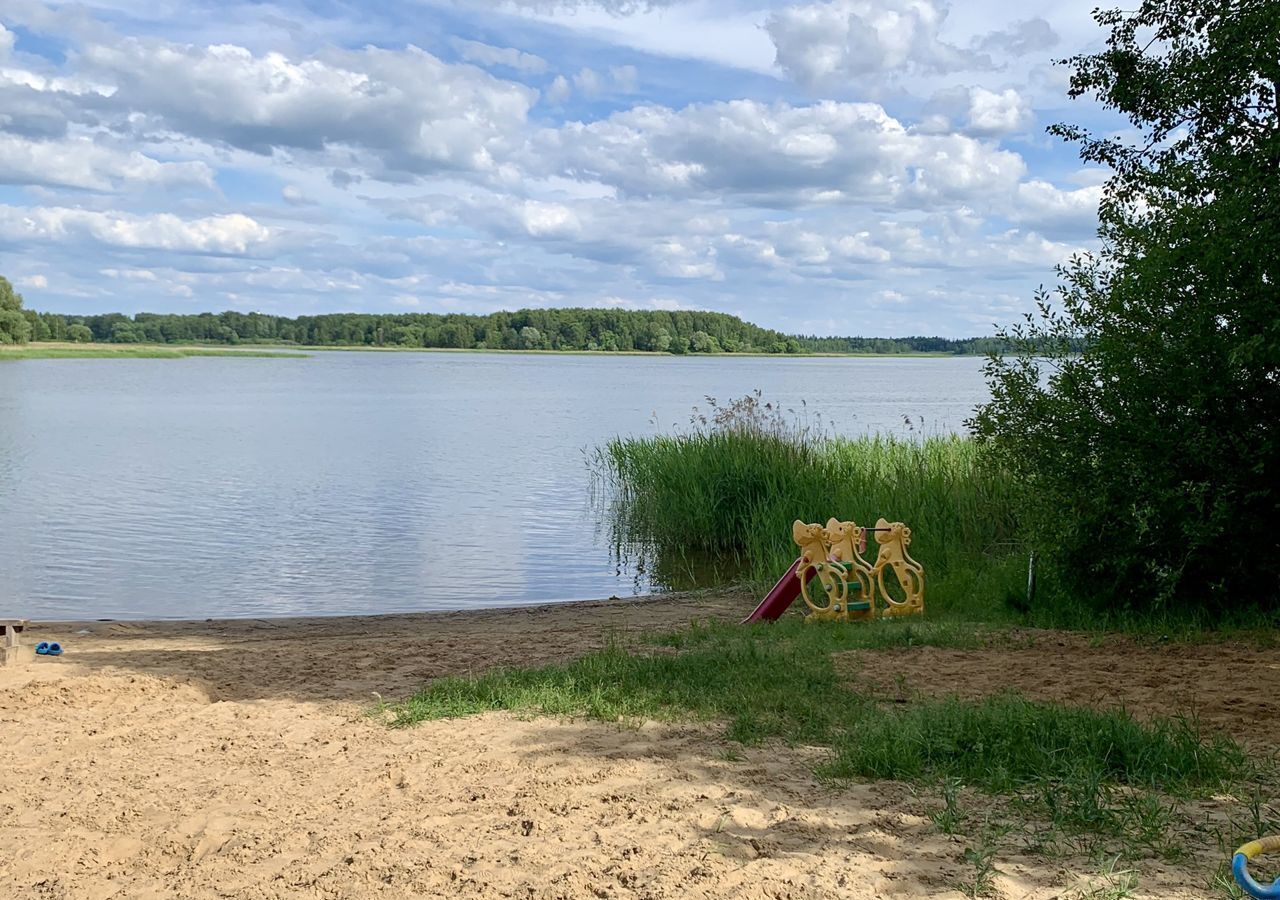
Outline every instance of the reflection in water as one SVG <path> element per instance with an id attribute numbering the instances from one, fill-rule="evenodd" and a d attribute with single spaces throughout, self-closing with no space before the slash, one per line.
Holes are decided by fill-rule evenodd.
<path id="1" fill-rule="evenodd" d="M 633 594 L 650 588 L 644 561 L 615 557 L 598 509 L 593 511 L 586 452 L 614 435 L 649 434 L 687 423 L 690 409 L 707 395 L 728 399 L 758 388 L 785 407 L 806 408 L 838 432 L 903 431 L 903 415 L 933 431 L 956 430 L 985 392 L 978 359 L 797 359 L 322 353 L 308 359 L 36 360 L 0 363 L 0 611 L 44 618 L 244 616 L 454 609 Z M 687 560 L 658 580 L 681 587 L 705 573 Z"/>

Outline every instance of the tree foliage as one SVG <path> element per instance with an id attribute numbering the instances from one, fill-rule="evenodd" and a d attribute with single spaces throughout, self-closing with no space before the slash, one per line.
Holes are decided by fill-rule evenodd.
<path id="1" fill-rule="evenodd" d="M 23 299 L 13 288 L 11 283 L 0 275 L 0 344 L 17 344 L 26 343 L 31 335 L 30 323 L 22 311 Z"/>
<path id="2" fill-rule="evenodd" d="M 1280 3 L 1275 0 L 1144 0 L 1135 11 L 1099 11 L 1094 16 L 1110 33 L 1104 50 L 1063 61 L 1072 66 L 1071 96 L 1091 95 L 1129 119 L 1137 138 L 1060 125 L 1049 130 L 1080 145 L 1082 158 L 1112 169 L 1099 210 L 1101 249 L 1062 266 L 1057 290 L 1039 295 L 1039 313 L 1001 335 L 1021 350 L 992 356 L 986 369 L 994 398 L 972 422 L 977 434 L 1026 487 L 1037 547 L 1050 555 L 1061 586 L 1098 602 L 1144 612 L 1162 609 L 1216 615 L 1241 605 L 1275 606 L 1280 590 L 1277 424 L 1280 420 L 1280 256 Z"/>

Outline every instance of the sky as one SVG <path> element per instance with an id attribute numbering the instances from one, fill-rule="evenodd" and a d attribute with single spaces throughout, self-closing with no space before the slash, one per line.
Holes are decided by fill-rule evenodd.
<path id="1" fill-rule="evenodd" d="M 289 315 L 341 312 L 466 312 L 560 306 L 718 310 L 793 334 L 980 336 L 1032 309 L 1036 286 L 1054 283 L 1054 265 L 1093 246 L 1103 170 L 1080 163 L 1075 147 L 1045 134 L 1046 125 L 1065 120 L 1112 133 L 1120 126 L 1090 101 L 1067 98 L 1069 69 L 1052 61 L 1101 48 L 1104 36 L 1084 3 L 915 0 L 563 0 L 417 0 L 413 2 L 185 0 L 95 0 L 74 4 L 5 0 L 0 7 L 0 268 L 35 309 L 73 313 L 250 310 Z"/>

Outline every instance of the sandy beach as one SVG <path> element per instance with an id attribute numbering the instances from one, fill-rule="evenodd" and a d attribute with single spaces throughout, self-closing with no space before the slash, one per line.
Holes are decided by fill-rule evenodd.
<path id="1" fill-rule="evenodd" d="M 0 671 L 0 896 L 7 898 L 208 898 L 327 898 L 471 896 L 489 898 L 962 897 L 964 840 L 939 833 L 927 817 L 938 801 L 895 783 L 836 785 L 812 777 L 817 748 L 731 745 L 715 726 L 611 723 L 494 714 L 392 730 L 376 714 L 377 699 L 403 696 L 435 676 L 573 658 L 622 633 L 703 619 L 740 617 L 752 599 L 728 593 L 633 602 L 600 602 L 478 612 L 333 619 L 39 624 L 28 638 L 63 641 L 66 655 Z M 1224 672 L 1244 664 L 1259 696 L 1280 688 L 1276 651 L 1203 648 L 1190 655 L 1097 646 L 1076 685 L 1092 684 L 1112 665 L 1140 668 L 1144 703 L 1220 707 L 1212 680 L 1188 678 L 1217 658 Z M 981 673 L 974 691 L 994 689 L 996 676 L 1064 657 L 1063 646 L 1047 639 L 1006 660 L 1001 651 L 895 651 L 839 663 L 884 673 L 901 663 L 921 689 L 957 689 L 967 672 Z M 1006 898 L 1081 897 L 1097 880 L 1096 860 L 1002 855 L 995 885 Z M 1212 897 L 1205 879 L 1215 862 L 1211 855 L 1178 864 L 1145 864 L 1137 897 Z M 1277 713 L 1267 706 L 1218 723 L 1259 745 L 1272 739 Z M 1066 696 L 1080 702 L 1124 702 L 1125 697 Z"/>

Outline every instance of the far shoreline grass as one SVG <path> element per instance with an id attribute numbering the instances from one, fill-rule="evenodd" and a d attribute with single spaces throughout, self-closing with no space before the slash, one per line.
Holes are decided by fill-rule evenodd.
<path id="1" fill-rule="evenodd" d="M 80 344 L 56 342 L 43 342 L 21 345 L 0 345 L 0 361 L 13 360 L 56 359 L 177 359 L 206 357 L 259 358 L 308 358 L 309 353 L 276 348 L 271 349 L 255 347 L 241 349 L 206 345 L 155 345 L 90 343 Z"/>

